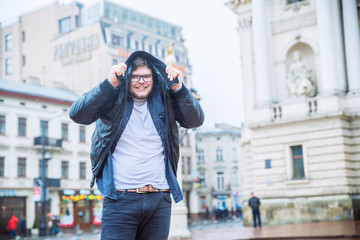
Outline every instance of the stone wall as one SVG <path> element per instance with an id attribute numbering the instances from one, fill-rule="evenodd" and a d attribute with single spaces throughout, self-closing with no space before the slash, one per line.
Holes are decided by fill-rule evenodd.
<path id="1" fill-rule="evenodd" d="M 302 198 L 261 200 L 261 217 L 263 226 L 270 225 L 289 224 L 298 223 L 302 223 L 322 221 L 330 221 L 342 219 L 343 220 L 349 220 L 358 219 L 359 213 L 360 195 L 354 196 L 341 195 L 339 196 L 333 196 Z M 252 226 L 253 222 L 251 210 L 247 205 L 244 209 L 243 217 L 245 226 Z"/>

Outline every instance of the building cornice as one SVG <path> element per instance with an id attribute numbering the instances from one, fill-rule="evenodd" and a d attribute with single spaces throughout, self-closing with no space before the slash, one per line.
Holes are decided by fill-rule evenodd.
<path id="1" fill-rule="evenodd" d="M 238 14 L 240 5 L 245 5 L 243 4 L 251 3 L 252 0 L 228 0 L 230 1 L 226 2 L 226 5 L 237 14 Z"/>

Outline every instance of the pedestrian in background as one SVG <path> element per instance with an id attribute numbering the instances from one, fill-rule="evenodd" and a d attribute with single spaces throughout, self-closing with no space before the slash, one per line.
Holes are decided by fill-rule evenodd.
<path id="1" fill-rule="evenodd" d="M 250 197 L 248 204 L 251 208 L 252 209 L 253 221 L 253 227 L 256 227 L 258 221 L 258 226 L 261 227 L 261 219 L 260 212 L 259 208 L 261 203 L 260 202 L 259 198 L 256 197 L 252 191 L 251 195 L 251 199 Z"/>
<path id="2" fill-rule="evenodd" d="M 182 193 L 176 178 L 177 168 L 179 157 L 179 133 L 177 123 L 184 128 L 193 128 L 201 126 L 204 120 L 204 114 L 198 102 L 187 87 L 183 83 L 183 77 L 182 72 L 171 66 L 167 66 L 160 60 L 145 51 L 138 51 L 131 54 L 126 61 L 112 67 L 107 79 L 85 94 L 73 104 L 70 110 L 70 118 L 80 124 L 88 125 L 96 121 L 96 126 L 92 139 L 91 157 L 93 176 L 91 183 L 91 188 L 95 180 L 99 189 L 104 197 L 101 230 L 101 239 L 119 239 L 129 240 L 136 239 L 157 240 L 168 239 L 170 225 L 171 205 L 170 192 L 175 202 L 180 202 L 183 198 Z"/>
<path id="3" fill-rule="evenodd" d="M 22 237 L 25 237 L 27 233 L 26 221 L 25 216 L 21 216 L 20 224 L 20 228 L 21 232 L 20 233 Z"/>
<path id="4" fill-rule="evenodd" d="M 8 223 L 7 227 L 10 232 L 9 235 L 10 239 L 16 238 L 16 231 L 17 225 L 19 221 L 17 217 L 14 215 L 12 215 Z"/>

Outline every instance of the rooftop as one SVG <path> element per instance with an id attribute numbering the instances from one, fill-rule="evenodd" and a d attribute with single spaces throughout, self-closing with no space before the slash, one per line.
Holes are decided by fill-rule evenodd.
<path id="1" fill-rule="evenodd" d="M 32 84 L 20 82 L 11 81 L 0 79 L 0 91 L 5 92 L 20 94 L 29 96 L 40 97 L 56 100 L 71 102 L 75 101 L 79 96 L 78 94 L 72 91 L 63 89 L 45 87 L 43 86 Z"/>

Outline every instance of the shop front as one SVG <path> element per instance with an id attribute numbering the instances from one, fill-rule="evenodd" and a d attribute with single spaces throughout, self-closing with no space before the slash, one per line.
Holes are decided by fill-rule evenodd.
<path id="1" fill-rule="evenodd" d="M 20 221 L 25 218 L 26 218 L 26 198 L 24 197 L 0 197 L 0 239 L 2 239 L 2 235 L 3 236 L 8 234 L 7 225 L 8 222 L 12 215 L 14 215 L 18 218 L 19 222 L 17 231 L 20 232 Z"/>
<path id="2" fill-rule="evenodd" d="M 87 230 L 96 228 L 101 226 L 102 202 L 103 197 L 98 191 L 84 190 L 76 190 L 66 189 L 60 192 L 61 201 L 60 208 L 60 226 L 62 230 L 66 231 L 66 229 L 75 230 Z"/>

